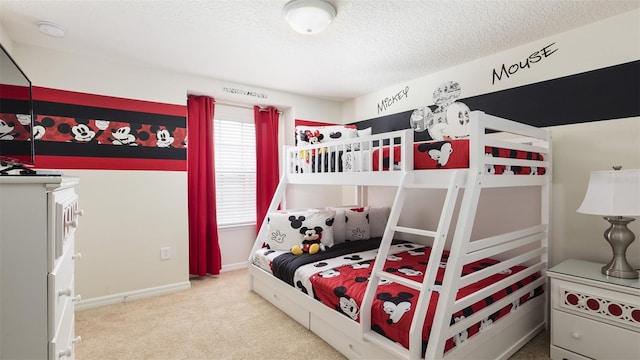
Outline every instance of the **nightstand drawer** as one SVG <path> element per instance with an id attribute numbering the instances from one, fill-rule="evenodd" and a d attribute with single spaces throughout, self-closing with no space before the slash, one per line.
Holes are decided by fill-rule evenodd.
<path id="1" fill-rule="evenodd" d="M 589 318 L 593 320 L 602 321 L 612 325 L 625 328 L 634 331 L 640 331 L 640 305 L 637 295 L 628 294 L 620 291 L 613 291 L 591 285 L 588 285 L 555 279 L 552 279 L 552 304 L 554 309 L 571 313 L 580 316 Z"/>
<path id="2" fill-rule="evenodd" d="M 640 334 L 635 332 L 573 315 L 553 309 L 552 314 L 553 329 L 551 342 L 554 345 L 590 358 L 614 360 L 617 359 L 636 359 L 640 358 Z"/>

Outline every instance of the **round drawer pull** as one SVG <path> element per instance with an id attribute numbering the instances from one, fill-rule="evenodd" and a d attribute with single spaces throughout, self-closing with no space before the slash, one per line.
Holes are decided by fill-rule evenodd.
<path id="1" fill-rule="evenodd" d="M 76 228 L 78 225 L 78 220 L 76 219 L 72 219 L 74 220 L 68 221 L 67 220 L 66 225 Z"/>
<path id="2" fill-rule="evenodd" d="M 72 291 L 71 288 L 66 288 L 68 289 L 60 290 L 58 292 L 58 296 L 71 296 Z"/>
<path id="3" fill-rule="evenodd" d="M 77 295 L 73 297 L 72 300 L 74 302 L 79 302 L 81 300 L 81 296 L 79 295 Z"/>
<path id="4" fill-rule="evenodd" d="M 576 332 L 578 331 L 575 331 L 571 332 L 571 337 L 577 340 L 578 339 L 582 338 L 581 337 L 580 333 Z"/>
<path id="5" fill-rule="evenodd" d="M 78 210 L 74 213 L 80 216 L 83 216 L 84 214 L 84 210 Z"/>
<path id="6" fill-rule="evenodd" d="M 72 343 L 76 344 L 81 342 L 82 339 L 81 336 L 79 336 L 75 337 L 72 341 Z"/>
<path id="7" fill-rule="evenodd" d="M 81 253 L 77 253 L 77 254 L 72 255 L 72 259 L 75 260 L 81 259 L 82 256 Z"/>

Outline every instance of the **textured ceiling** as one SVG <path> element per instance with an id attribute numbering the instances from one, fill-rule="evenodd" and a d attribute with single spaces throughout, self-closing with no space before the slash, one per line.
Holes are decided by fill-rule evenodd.
<path id="1" fill-rule="evenodd" d="M 0 0 L 0 23 L 11 39 L 15 42 L 153 67 L 253 86 L 337 100 L 352 98 L 429 74 L 456 65 L 640 7 L 640 0 L 529 0 L 474 1 L 382 0 L 329 0 L 337 9 L 337 17 L 325 32 L 315 35 L 301 35 L 290 29 L 280 14 L 286 0 L 134 1 L 84 0 Z M 43 20 L 56 23 L 67 29 L 65 38 L 52 38 L 38 32 L 36 23 Z"/>

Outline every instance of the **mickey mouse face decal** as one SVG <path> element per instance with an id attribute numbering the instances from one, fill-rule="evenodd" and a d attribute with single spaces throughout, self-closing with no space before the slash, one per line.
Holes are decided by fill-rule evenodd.
<path id="1" fill-rule="evenodd" d="M 13 140 L 15 136 L 11 133 L 14 129 L 14 127 L 12 123 L 10 124 L 5 121 L 1 119 L 0 120 L 0 140 Z"/>
<path id="2" fill-rule="evenodd" d="M 157 142 L 157 146 L 167 148 L 165 147 L 170 147 L 173 143 L 175 139 L 167 129 L 162 129 L 164 130 L 159 130 L 156 132 Z"/>
<path id="3" fill-rule="evenodd" d="M 76 125 L 71 128 L 71 132 L 73 133 L 74 137 L 75 140 L 81 142 L 87 142 L 91 140 L 95 137 L 95 133 L 88 125 L 84 124 L 80 124 Z"/>
<path id="4" fill-rule="evenodd" d="M 131 132 L 131 128 L 124 126 L 126 127 L 121 127 L 116 130 L 111 130 L 114 138 L 111 142 L 115 145 L 136 145 L 135 142 L 136 138 Z"/>

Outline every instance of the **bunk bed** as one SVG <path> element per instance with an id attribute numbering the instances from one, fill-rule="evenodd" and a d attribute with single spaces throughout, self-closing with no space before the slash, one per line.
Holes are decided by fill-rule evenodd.
<path id="1" fill-rule="evenodd" d="M 269 217 L 261 225 L 249 259 L 250 288 L 322 338 L 348 358 L 375 359 L 397 358 L 402 359 L 506 359 L 546 327 L 547 300 L 545 296 L 551 172 L 551 143 L 548 131 L 474 110 L 470 115 L 470 136 L 456 146 L 457 139 L 447 139 L 446 155 L 453 154 L 447 146 L 454 146 L 465 156 L 448 169 L 438 162 L 440 153 L 428 154 L 437 163 L 431 170 L 416 157 L 425 155 L 425 147 L 432 143 L 414 143 L 411 129 L 323 143 L 286 147 L 283 155 L 284 172 L 269 208 L 269 213 L 274 219 L 277 213 L 287 215 L 285 197 L 287 185 L 292 184 L 377 186 L 391 186 L 397 189 L 382 234 L 359 241 L 332 242 L 324 250 L 314 254 L 293 255 L 286 249 L 275 250 L 268 246 Z M 517 189 L 521 187 L 535 188 L 541 210 L 534 224 L 482 238 L 472 238 L 481 193 L 487 189 Z M 440 189 L 445 193 L 435 230 L 399 225 L 403 207 L 412 191 Z M 316 209 L 312 212 L 339 219 L 339 208 Z M 371 210 L 364 202 L 351 209 L 356 211 Z M 410 263 L 394 263 L 403 258 Z"/>

